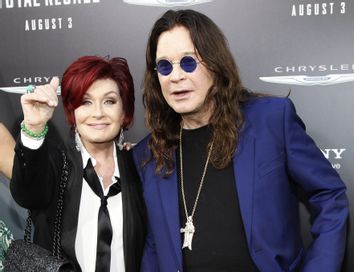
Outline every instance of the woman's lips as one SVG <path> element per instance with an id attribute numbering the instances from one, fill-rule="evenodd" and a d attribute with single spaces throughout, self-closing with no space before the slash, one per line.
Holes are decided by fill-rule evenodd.
<path id="1" fill-rule="evenodd" d="M 95 129 L 100 130 L 104 129 L 109 125 L 107 124 L 89 124 L 90 127 Z"/>

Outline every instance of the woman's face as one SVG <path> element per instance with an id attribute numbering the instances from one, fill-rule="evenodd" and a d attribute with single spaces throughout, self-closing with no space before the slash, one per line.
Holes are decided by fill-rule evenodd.
<path id="1" fill-rule="evenodd" d="M 213 79 L 211 73 L 206 67 L 196 51 L 188 30 L 182 26 L 177 26 L 172 29 L 161 34 L 158 40 L 156 56 L 156 62 L 163 60 L 167 60 L 173 63 L 173 69 L 169 74 L 165 75 L 158 73 L 158 77 L 163 95 L 169 106 L 176 112 L 180 114 L 185 121 L 188 119 L 196 119 L 203 123 L 209 119 L 213 108 L 205 104 L 205 99 L 213 83 Z M 179 64 L 182 58 L 188 56 L 196 60 L 198 63 L 193 71 L 189 72 L 184 71 Z"/>
<path id="2" fill-rule="evenodd" d="M 102 144 L 111 142 L 118 134 L 124 119 L 124 114 L 122 102 L 117 84 L 111 79 L 101 79 L 95 81 L 88 89 L 83 98 L 81 106 L 75 109 L 74 113 L 76 126 L 78 132 L 85 147 L 88 148 Z"/>

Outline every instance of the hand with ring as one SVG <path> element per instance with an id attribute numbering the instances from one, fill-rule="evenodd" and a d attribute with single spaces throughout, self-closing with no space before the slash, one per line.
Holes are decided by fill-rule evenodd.
<path id="1" fill-rule="evenodd" d="M 52 116 L 55 108 L 58 104 L 58 97 L 56 92 L 59 85 L 59 77 L 53 77 L 49 84 L 37 86 L 33 85 L 29 85 L 26 90 L 26 93 L 21 96 L 21 103 L 24 116 L 24 123 L 27 128 L 35 133 L 43 130 L 48 121 Z"/>

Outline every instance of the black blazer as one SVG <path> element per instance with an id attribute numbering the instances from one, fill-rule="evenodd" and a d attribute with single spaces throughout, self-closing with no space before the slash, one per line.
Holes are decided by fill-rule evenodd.
<path id="1" fill-rule="evenodd" d="M 32 218 L 34 225 L 34 242 L 49 250 L 52 250 L 52 242 L 59 187 L 62 165 L 61 149 L 65 151 L 68 158 L 70 169 L 68 185 L 64 195 L 64 201 L 61 242 L 63 255 L 71 260 L 77 271 L 81 271 L 75 255 L 75 241 L 77 229 L 79 208 L 83 177 L 83 166 L 81 153 L 76 150 L 73 141 L 64 145 L 46 138 L 41 147 L 34 151 L 23 146 L 20 140 L 16 142 L 13 175 L 10 185 L 12 195 L 16 202 L 23 207 L 31 210 Z M 117 149 L 117 158 L 120 172 L 123 213 L 123 236 L 125 267 L 127 272 L 139 272 L 146 231 L 146 221 L 145 206 L 143 201 L 141 185 L 132 157 L 131 151 L 121 151 Z"/>

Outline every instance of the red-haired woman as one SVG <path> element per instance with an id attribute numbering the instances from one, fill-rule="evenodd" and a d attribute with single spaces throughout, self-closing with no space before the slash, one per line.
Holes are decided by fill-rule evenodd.
<path id="1" fill-rule="evenodd" d="M 61 242 L 63 254 L 71 260 L 77 271 L 138 271 L 145 237 L 145 210 L 141 194 L 140 184 L 130 151 L 121 150 L 123 130 L 127 129 L 132 122 L 134 110 L 134 90 L 133 81 L 126 60 L 121 58 L 108 59 L 94 56 L 86 56 L 80 58 L 71 64 L 64 73 L 61 86 L 61 94 L 66 118 L 72 129 L 72 134 L 68 143 L 62 144 L 52 141 L 50 137 L 46 137 L 47 123 L 58 103 L 56 91 L 59 83 L 58 78 L 53 78 L 50 84 L 36 87 L 29 86 L 26 93 L 21 98 L 24 119 L 21 125 L 21 139 L 16 143 L 13 179 L 10 186 L 13 197 L 21 206 L 30 209 L 35 228 L 34 242 L 51 251 L 53 230 L 57 205 L 60 179 L 63 161 L 62 150 L 67 156 L 70 168 L 69 179 L 64 196 Z"/>

